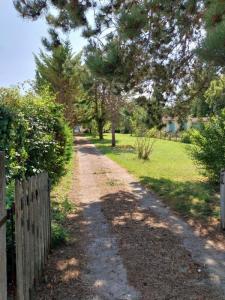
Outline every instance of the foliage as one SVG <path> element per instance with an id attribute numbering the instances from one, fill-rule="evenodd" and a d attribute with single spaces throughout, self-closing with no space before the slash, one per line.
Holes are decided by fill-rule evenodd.
<path id="1" fill-rule="evenodd" d="M 52 236 L 51 234 L 52 242 L 52 246 L 55 247 L 68 241 L 69 237 L 69 233 L 67 229 L 63 226 L 68 214 L 73 211 L 73 206 L 67 198 L 64 199 L 58 202 L 54 202 L 53 201 L 51 214 L 52 218 L 51 228 Z"/>
<path id="2" fill-rule="evenodd" d="M 129 102 L 127 101 L 125 105 L 120 109 L 120 117 L 119 128 L 120 132 L 125 133 L 132 133 L 133 130 L 132 125 L 132 117 L 134 110 L 134 106 L 133 102 Z"/>
<path id="3" fill-rule="evenodd" d="M 138 84 L 147 91 L 150 85 L 154 87 L 157 85 L 163 96 L 167 98 L 166 92 L 170 94 L 177 89 L 177 82 L 180 81 L 186 82 L 189 77 L 184 75 L 191 69 L 197 58 L 193 59 L 194 54 L 191 50 L 191 45 L 196 44 L 202 33 L 201 27 L 202 23 L 201 16 L 205 8 L 204 1 L 202 0 L 197 1 L 191 0 L 182 1 L 178 0 L 172 0 L 164 1 L 160 0 L 148 1 L 123 1 L 119 0 L 107 1 L 92 1 L 52 0 L 48 1 L 44 0 L 32 0 L 28 3 L 21 0 L 14 0 L 15 6 L 22 16 L 35 20 L 44 15 L 46 17 L 49 24 L 56 28 L 60 28 L 66 31 L 80 27 L 83 29 L 83 36 L 91 40 L 96 42 L 91 44 L 97 49 L 96 41 L 101 42 L 98 44 L 106 44 L 107 52 L 104 63 L 98 53 L 94 56 L 98 58 L 94 63 L 102 74 L 108 79 L 113 76 L 119 83 L 119 78 L 126 89 L 131 89 Z M 94 19 L 88 20 L 85 13 L 89 10 L 93 11 Z M 51 11 L 52 6 L 56 13 L 52 16 Z"/>
<path id="4" fill-rule="evenodd" d="M 221 110 L 225 108 L 225 76 L 223 75 L 220 76 L 220 77 L 216 79 L 211 81 L 210 84 L 209 88 L 206 90 L 205 94 L 205 98 L 207 103 L 214 113 L 214 114 L 218 114 Z"/>
<path id="5" fill-rule="evenodd" d="M 37 96 L 31 93 L 22 96 L 17 89 L 5 89 L 1 88 L 0 93 L 0 149 L 5 151 L 6 155 L 6 169 L 8 181 L 17 178 L 28 176 L 39 173 L 46 170 L 54 183 L 63 175 L 66 163 L 70 158 L 72 150 L 72 133 L 63 117 L 62 111 L 62 107 L 56 104 L 49 94 L 44 90 L 41 96 Z"/>
<path id="6" fill-rule="evenodd" d="M 89 123 L 93 129 L 97 131 L 99 136 L 99 139 L 103 139 L 103 135 L 104 127 L 106 123 L 107 119 L 106 110 L 106 97 L 105 88 L 104 84 L 100 81 L 92 74 L 88 71 L 90 70 L 84 69 L 83 75 L 81 80 L 83 89 L 85 92 L 80 102 L 77 106 L 78 108 L 83 109 L 84 114 L 80 116 L 81 123 L 85 124 Z"/>
<path id="7" fill-rule="evenodd" d="M 36 78 L 35 87 L 37 92 L 43 91 L 43 87 L 49 87 L 50 91 L 56 95 L 56 102 L 63 105 L 65 118 L 73 125 L 77 121 L 77 117 L 75 108 L 75 104 L 78 100 L 82 92 L 81 89 L 80 76 L 82 72 L 81 61 L 80 55 L 74 56 L 72 52 L 70 42 L 63 42 L 56 40 L 57 36 L 52 37 L 54 31 L 51 35 L 52 40 L 48 41 L 47 39 L 44 39 L 44 43 L 47 50 L 50 51 L 50 54 L 41 51 L 39 55 L 35 56 L 36 68 Z"/>
<path id="8" fill-rule="evenodd" d="M 188 129 L 190 130 L 183 131 L 181 132 L 180 137 L 180 141 L 183 143 L 187 144 L 191 144 L 192 142 L 192 136 L 196 131 L 196 129 Z"/>
<path id="9" fill-rule="evenodd" d="M 70 162 L 66 166 L 66 173 L 60 180 L 57 185 L 56 184 L 51 192 L 51 198 L 52 204 L 51 202 L 52 230 L 52 246 L 55 247 L 63 243 L 67 242 L 70 237 L 69 231 L 65 228 L 65 224 L 68 214 L 74 212 L 75 208 L 70 199 L 69 194 L 71 190 L 73 180 L 74 160 L 74 154 Z"/>
<path id="10" fill-rule="evenodd" d="M 152 132 L 151 130 L 147 132 L 142 136 L 137 136 L 135 144 L 135 148 L 137 152 L 138 157 L 139 159 L 148 160 L 150 157 L 153 151 L 153 147 L 155 142 L 155 139 L 152 138 Z"/>
<path id="11" fill-rule="evenodd" d="M 146 111 L 142 106 L 136 105 L 134 109 L 132 114 L 131 121 L 132 133 L 135 133 L 135 135 L 143 135 L 143 134 L 146 130 L 147 126 L 146 125 L 148 116 Z"/>
<path id="12" fill-rule="evenodd" d="M 211 118 L 210 122 L 205 124 L 204 128 L 199 131 L 193 131 L 192 138 L 194 146 L 191 152 L 193 157 L 196 162 L 202 169 L 205 174 L 213 181 L 217 182 L 219 181 L 220 171 L 224 168 L 225 164 L 225 151 L 224 147 L 225 131 L 225 111 L 223 110 L 219 116 L 215 116 Z"/>
<path id="13" fill-rule="evenodd" d="M 204 18 L 206 30 L 206 36 L 202 43 L 200 48 L 198 52 L 203 59 L 207 61 L 211 62 L 217 66 L 221 67 L 225 66 L 224 61 L 225 63 L 225 47 L 224 43 L 225 37 L 225 12 L 224 7 L 225 5 L 224 0 L 214 0 L 212 1 L 208 1 L 206 11 L 204 15 Z"/>
<path id="14" fill-rule="evenodd" d="M 62 244 L 66 243 L 67 240 L 68 242 L 69 235 L 68 231 L 61 225 L 53 220 L 51 226 L 51 239 L 52 247 L 54 248 Z"/>

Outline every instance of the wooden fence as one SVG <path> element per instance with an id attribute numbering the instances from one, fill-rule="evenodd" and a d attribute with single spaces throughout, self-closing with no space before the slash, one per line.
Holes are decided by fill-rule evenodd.
<path id="1" fill-rule="evenodd" d="M 220 206 L 221 222 L 221 226 L 224 231 L 225 229 L 225 170 L 222 170 L 220 176 Z"/>
<path id="2" fill-rule="evenodd" d="M 45 265 L 50 247 L 50 193 L 48 176 L 45 172 L 36 176 L 31 177 L 27 180 L 21 181 L 16 181 L 15 196 L 15 227 L 16 249 L 16 266 L 17 290 L 16 294 L 18 300 L 25 300 L 34 299 L 34 289 L 40 279 L 44 265 Z"/>
<path id="3" fill-rule="evenodd" d="M 2 300 L 6 300 L 7 298 L 7 280 L 6 261 L 6 219 L 5 198 L 5 179 L 4 158 L 4 153 L 0 151 L 0 299 Z"/>

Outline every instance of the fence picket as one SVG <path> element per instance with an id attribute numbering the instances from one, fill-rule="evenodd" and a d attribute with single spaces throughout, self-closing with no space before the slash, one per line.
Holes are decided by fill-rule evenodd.
<path id="1" fill-rule="evenodd" d="M 7 281 L 6 262 L 6 226 L 4 220 L 4 219 L 6 215 L 5 202 L 5 176 L 4 157 L 4 153 L 0 151 L 0 221 L 3 220 L 2 225 L 0 225 L 0 299 L 2 300 L 6 300 L 7 298 Z"/>
<path id="2" fill-rule="evenodd" d="M 48 188 L 48 175 L 43 173 L 25 180 L 21 181 L 23 182 L 16 181 L 16 187 L 15 206 L 16 216 L 15 220 L 16 224 L 16 255 L 17 277 L 17 300 L 27 300 L 34 299 L 34 288 L 40 278 L 44 266 L 46 262 L 49 249 L 49 241 L 50 237 L 47 236 L 50 231 L 50 200 Z"/>

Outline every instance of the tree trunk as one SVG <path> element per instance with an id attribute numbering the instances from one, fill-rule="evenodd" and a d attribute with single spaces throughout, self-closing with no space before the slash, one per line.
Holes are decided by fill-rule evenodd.
<path id="1" fill-rule="evenodd" d="M 102 120 L 98 120 L 98 129 L 99 139 L 102 140 L 104 139 L 103 134 L 103 127 L 104 129 L 103 121 Z"/>
<path id="2" fill-rule="evenodd" d="M 112 147 L 115 147 L 116 146 L 115 131 L 115 122 L 112 118 L 112 125 L 111 123 L 112 129 L 111 131 L 112 135 Z"/>

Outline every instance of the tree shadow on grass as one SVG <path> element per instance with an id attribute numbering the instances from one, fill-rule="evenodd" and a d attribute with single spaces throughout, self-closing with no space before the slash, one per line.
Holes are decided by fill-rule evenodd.
<path id="1" fill-rule="evenodd" d="M 211 184 L 207 182 L 195 181 L 188 181 L 184 182 L 174 181 L 164 178 L 155 179 L 149 176 L 142 176 L 140 179 L 141 183 L 154 191 L 171 207 L 186 217 L 203 218 L 214 217 L 219 218 L 219 196 L 215 186 L 209 185 Z"/>

